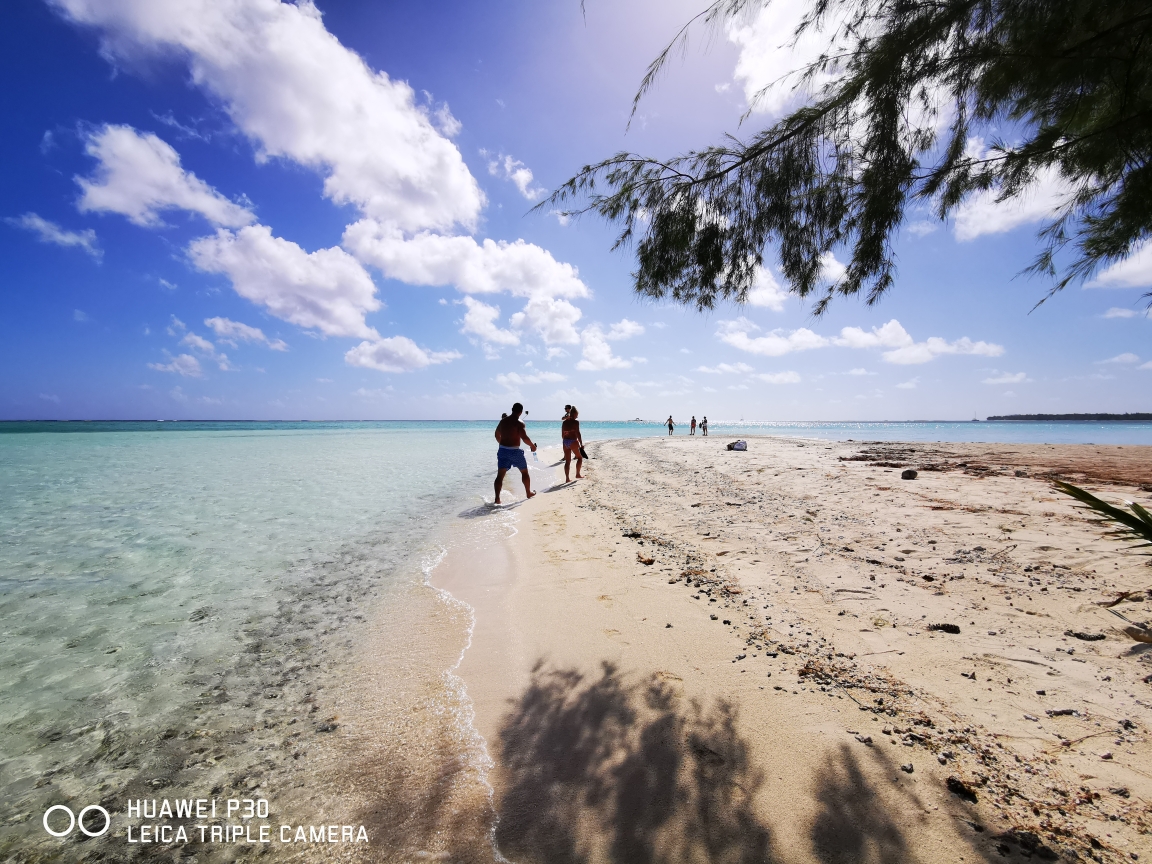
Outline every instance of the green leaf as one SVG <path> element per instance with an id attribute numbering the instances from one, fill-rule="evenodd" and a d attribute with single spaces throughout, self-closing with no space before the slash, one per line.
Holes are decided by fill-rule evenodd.
<path id="1" fill-rule="evenodd" d="M 1141 504 L 1129 502 L 1130 512 L 1126 511 L 1108 503 L 1077 486 L 1061 481 L 1053 481 L 1055 489 L 1076 499 L 1099 517 L 1099 521 L 1115 526 L 1116 530 L 1107 533 L 1111 536 L 1115 536 L 1130 542 L 1138 542 L 1137 549 L 1152 545 L 1152 516 Z"/>

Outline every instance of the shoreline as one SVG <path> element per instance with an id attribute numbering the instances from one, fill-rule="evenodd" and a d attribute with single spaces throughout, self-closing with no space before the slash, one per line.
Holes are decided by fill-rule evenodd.
<path id="1" fill-rule="evenodd" d="M 1114 565 L 1112 580 L 1143 576 L 1138 557 L 1099 537 L 1090 522 L 1046 492 L 1045 473 L 1088 468 L 1087 480 L 1097 482 L 1110 471 L 1138 494 L 1134 480 L 1152 481 L 1152 448 L 1127 446 L 1116 455 L 1090 445 L 933 445 L 749 437 L 750 453 L 725 453 L 722 440 L 680 437 L 593 442 L 582 483 L 543 493 L 515 511 L 516 534 L 482 552 L 448 553 L 429 581 L 473 609 L 473 636 L 456 669 L 471 703 L 473 728 L 484 738 L 498 851 L 517 861 L 563 860 L 570 852 L 593 860 L 644 860 L 654 850 L 676 850 L 684 861 L 758 849 L 780 861 L 832 861 L 853 849 L 886 860 L 999 860 L 998 845 L 1009 853 L 1082 850 L 1112 861 L 1149 850 L 1152 699 L 1120 694 L 1131 729 L 1119 728 L 1110 756 L 1058 743 L 1074 739 L 1073 728 L 1100 722 L 1107 688 L 1079 668 L 1084 662 L 1130 677 L 1148 661 L 1109 631 L 1105 642 L 1083 643 L 1059 635 L 1067 620 L 1105 627 L 1089 608 L 1068 610 L 1071 573 L 1085 580 L 1091 555 Z M 992 529 L 999 539 L 1027 540 L 993 562 L 996 577 L 988 576 L 988 554 L 955 555 L 951 545 L 977 546 L 968 536 Z M 1044 507 L 1065 510 L 1057 522 L 1086 552 L 1071 556 L 1037 552 L 1044 545 L 1029 536 L 1054 524 Z M 916 556 L 853 548 L 896 528 L 915 536 Z M 882 466 L 906 458 L 937 466 L 901 489 Z M 1048 787 L 1069 784 L 1104 796 L 1097 803 L 1059 807 Z M 926 632 L 921 615 L 962 620 L 962 636 Z M 1038 627 L 1046 617 L 1060 620 L 1026 637 L 1005 636 L 1024 611 Z M 1022 589 L 1040 594 L 1038 559 L 1061 559 L 1042 567 L 1048 596 L 1017 609 Z M 836 526 L 846 540 L 814 545 L 816 529 Z M 974 804 L 948 791 L 950 776 L 963 782 L 979 801 Z M 807 520 L 798 534 L 768 530 L 789 519 Z M 951 555 L 972 561 L 947 564 L 933 557 L 937 544 Z M 758 504 L 751 528 L 735 523 Z M 1047 796 L 1036 814 L 1020 803 Z M 983 524 L 1007 516 L 1023 524 Z"/>

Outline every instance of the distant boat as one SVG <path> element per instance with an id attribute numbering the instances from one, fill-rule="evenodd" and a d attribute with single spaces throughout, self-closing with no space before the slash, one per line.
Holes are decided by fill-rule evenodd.
<path id="1" fill-rule="evenodd" d="M 641 423 L 646 422 L 640 418 L 635 418 L 632 420 L 627 422 L 630 422 Z"/>

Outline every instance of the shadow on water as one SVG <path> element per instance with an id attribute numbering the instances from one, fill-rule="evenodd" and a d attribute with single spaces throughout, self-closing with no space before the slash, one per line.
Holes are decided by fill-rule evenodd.
<path id="1" fill-rule="evenodd" d="M 748 745 L 739 733 L 737 709 L 723 700 L 708 706 L 681 700 L 674 685 L 658 680 L 631 684 L 608 662 L 595 680 L 570 669 L 548 669 L 539 662 L 530 685 L 515 702 L 498 733 L 503 779 L 496 838 L 500 853 L 519 864 L 582 864 L 593 861 L 645 864 L 698 861 L 737 864 L 786 861 L 762 815 L 766 778 L 750 758 Z M 811 856 L 822 863 L 869 862 L 888 864 L 918 859 L 899 826 L 925 807 L 904 789 L 882 797 L 870 783 L 855 753 L 843 747 L 830 753 L 816 773 L 809 838 Z M 900 770 L 880 751 L 870 749 L 864 757 L 881 763 L 869 776 L 897 776 Z"/>
<path id="2" fill-rule="evenodd" d="M 466 509 L 457 514 L 457 518 L 464 519 L 473 519 L 482 518 L 493 514 L 506 511 L 517 508 L 525 503 L 527 499 L 519 499 L 508 503 L 496 504 L 488 502 Z"/>

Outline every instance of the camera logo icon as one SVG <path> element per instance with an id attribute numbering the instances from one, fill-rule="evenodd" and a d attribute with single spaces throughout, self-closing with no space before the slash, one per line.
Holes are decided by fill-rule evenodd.
<path id="1" fill-rule="evenodd" d="M 99 837 L 107 833 L 111 824 L 111 817 L 107 810 L 98 805 L 88 805 L 81 810 L 78 816 L 68 807 L 58 803 L 47 809 L 44 814 L 42 821 L 45 831 L 54 837 L 60 838 L 68 836 L 78 827 L 81 832 L 89 837 Z M 49 818 L 57 810 L 67 815 L 68 825 L 64 830 L 56 830 L 50 825 Z M 97 831 L 89 830 L 85 823 L 86 816 L 93 812 L 101 814 L 104 820 L 103 827 Z M 55 823 L 59 824 L 61 820 L 56 818 Z"/>

